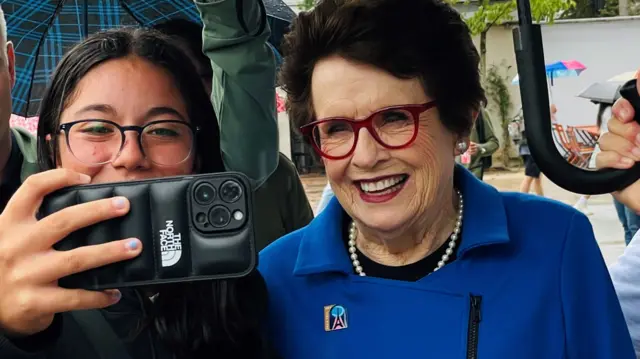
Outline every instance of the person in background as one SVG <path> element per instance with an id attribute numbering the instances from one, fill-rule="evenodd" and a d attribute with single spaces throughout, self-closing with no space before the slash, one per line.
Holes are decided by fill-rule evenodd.
<path id="1" fill-rule="evenodd" d="M 596 120 L 596 125 L 598 128 L 598 134 L 601 135 L 606 132 L 606 127 L 607 121 L 602 118 L 609 118 L 611 114 L 610 112 L 611 104 L 600 103 L 598 106 L 598 110 Z M 594 213 L 589 209 L 588 202 L 592 195 L 581 195 L 577 202 L 575 203 L 574 208 L 588 215 L 592 215 Z M 624 206 L 619 207 L 614 197 L 614 203 L 620 221 L 625 229 L 625 238 L 627 238 L 627 225 L 626 216 L 624 212 Z M 601 151 L 597 142 L 589 159 L 588 168 L 595 169 L 595 161 L 597 154 Z M 633 235 L 633 232 L 629 237 L 629 241 Z"/>
<path id="2" fill-rule="evenodd" d="M 486 110 L 482 109 L 478 114 L 473 129 L 471 130 L 469 148 L 467 152 L 470 156 L 470 162 L 466 166 L 478 179 L 482 180 L 485 170 L 491 167 L 492 160 L 492 156 L 499 148 L 499 142 L 494 133 L 491 118 Z"/>
<path id="3" fill-rule="evenodd" d="M 625 244 L 628 245 L 637 231 L 640 229 L 640 216 L 633 210 L 622 203 L 614 196 L 612 196 L 618 218 L 623 227 Z M 597 124 L 600 130 L 600 137 L 607 132 L 608 119 L 611 118 L 611 104 L 600 104 L 597 119 Z M 589 163 L 589 168 L 597 168 L 596 161 L 597 156 L 601 151 L 599 142 L 595 147 Z"/>
<path id="4" fill-rule="evenodd" d="M 7 203 L 24 180 L 30 175 L 38 171 L 37 160 L 37 147 L 35 137 L 25 129 L 17 127 L 10 127 L 10 120 L 12 112 L 12 105 L 11 92 L 16 79 L 15 66 L 15 55 L 13 45 L 7 38 L 6 20 L 0 8 L 0 214 L 4 211 Z"/>
<path id="5" fill-rule="evenodd" d="M 520 192 L 525 193 L 530 193 L 532 186 L 535 193 L 540 196 L 544 196 L 542 184 L 541 172 L 531 155 L 526 137 L 523 133 L 522 139 L 519 145 L 519 153 L 523 161 L 525 169 L 525 177 L 520 186 Z"/>
<path id="6" fill-rule="evenodd" d="M 314 214 L 295 166 L 284 154 L 279 153 L 279 160 L 275 172 L 270 176 L 256 189 L 254 196 L 254 224 L 257 249 L 261 250 L 279 237 L 305 226 L 313 219 Z M 217 82 L 223 79 L 213 77 L 212 63 L 202 51 L 202 26 L 194 22 L 184 19 L 174 19 L 155 25 L 153 28 L 173 38 L 193 62 L 204 85 L 211 96 L 212 87 L 217 89 L 221 87 Z M 238 117 L 226 118 L 227 123 L 221 124 L 223 132 L 226 125 L 250 128 L 253 124 L 254 118 L 237 112 Z M 231 141 L 231 143 L 222 147 L 235 146 L 241 146 L 242 141 Z M 233 140 L 223 133 L 222 140 Z"/>
<path id="7" fill-rule="evenodd" d="M 608 131 L 601 134 L 598 142 L 600 150 L 596 157 L 596 169 L 602 169 L 607 168 L 628 169 L 640 162 L 640 158 L 637 154 L 640 149 L 640 124 L 634 121 L 635 111 L 633 106 L 625 99 L 621 98 L 613 105 L 611 118 L 607 124 Z M 637 357 L 640 357 L 640 232 L 636 232 L 617 262 L 610 267 L 609 271 L 629 329 Z M 616 200 L 634 213 L 640 213 L 640 179 L 624 189 L 613 194 Z"/>
<path id="8" fill-rule="evenodd" d="M 324 211 L 307 226 L 276 241 L 260 253 L 259 270 L 265 279 L 269 294 L 268 332 L 277 351 L 284 359 L 384 358 L 583 359 L 635 359 L 630 337 L 605 264 L 587 217 L 560 202 L 518 193 L 502 192 L 478 179 L 454 159 L 468 149 L 470 132 L 479 110 L 487 103 L 478 68 L 480 58 L 464 19 L 451 5 L 439 0 L 327 0 L 298 15 L 285 38 L 281 84 L 287 94 L 289 115 L 321 157 L 335 196 Z"/>

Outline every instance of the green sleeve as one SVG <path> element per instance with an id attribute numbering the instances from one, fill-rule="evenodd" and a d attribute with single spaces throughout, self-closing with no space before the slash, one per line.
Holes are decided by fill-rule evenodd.
<path id="1" fill-rule="evenodd" d="M 258 0 L 211 0 L 209 1 L 195 1 L 204 24 L 203 37 L 203 51 L 211 61 L 213 69 L 212 102 L 217 115 L 220 129 L 220 144 L 226 169 L 243 173 L 251 179 L 256 189 L 272 174 L 278 164 L 278 135 L 275 98 L 275 63 L 274 54 L 267 44 L 270 31 L 262 3 Z"/>
<path id="2" fill-rule="evenodd" d="M 486 151 L 482 154 L 482 157 L 490 156 L 498 150 L 499 146 L 499 141 L 495 135 L 492 123 L 491 118 L 487 111 L 484 111 L 482 116 L 484 123 L 485 138 L 485 142 L 477 145 L 481 148 Z"/>

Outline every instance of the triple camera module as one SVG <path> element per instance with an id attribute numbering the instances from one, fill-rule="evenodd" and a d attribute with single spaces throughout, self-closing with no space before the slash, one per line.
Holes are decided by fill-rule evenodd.
<path id="1" fill-rule="evenodd" d="M 214 181 L 203 181 L 195 184 L 193 188 L 193 197 L 192 206 L 195 226 L 200 230 L 204 232 L 209 232 L 221 230 L 230 230 L 240 228 L 244 222 L 246 210 L 246 201 L 241 200 L 244 194 L 242 185 L 234 180 L 226 180 L 220 184 L 214 183 Z"/>

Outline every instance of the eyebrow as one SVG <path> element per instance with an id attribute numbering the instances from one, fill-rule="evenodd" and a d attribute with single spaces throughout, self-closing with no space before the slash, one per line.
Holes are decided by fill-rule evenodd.
<path id="1" fill-rule="evenodd" d="M 170 107 L 164 106 L 152 107 L 145 115 L 145 118 L 148 118 L 163 115 L 173 115 L 179 118 L 180 120 L 185 121 L 185 119 L 183 115 L 175 109 Z M 115 115 L 117 112 L 112 106 L 105 104 L 92 104 L 82 108 L 76 112 L 76 115 L 80 115 L 84 113 L 93 111 Z"/>
<path id="2" fill-rule="evenodd" d="M 182 121 L 186 121 L 183 115 L 175 109 L 170 107 L 162 106 L 158 107 L 154 107 L 150 109 L 147 113 L 145 117 L 153 117 L 161 115 L 167 115 L 167 114 L 176 116 L 177 117 Z"/>
<path id="3" fill-rule="evenodd" d="M 111 106 L 104 104 L 93 104 L 86 106 L 77 111 L 75 114 L 78 115 L 88 112 L 92 112 L 92 111 L 105 113 L 114 114 L 116 113 L 115 109 Z"/>

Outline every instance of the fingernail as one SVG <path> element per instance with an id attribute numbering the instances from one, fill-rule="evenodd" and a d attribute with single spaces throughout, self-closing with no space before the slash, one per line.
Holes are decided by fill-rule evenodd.
<path id="1" fill-rule="evenodd" d="M 635 143 L 638 145 L 640 145 L 640 134 L 638 134 L 635 139 Z"/>
<path id="2" fill-rule="evenodd" d="M 119 290 L 115 290 L 110 293 L 115 303 L 116 302 L 117 302 L 121 299 L 122 295 L 120 291 Z"/>
<path id="3" fill-rule="evenodd" d="M 636 147 L 634 148 L 633 148 L 631 152 L 632 152 L 632 153 L 636 158 L 640 159 L 640 148 Z"/>
<path id="4" fill-rule="evenodd" d="M 91 177 L 85 174 L 79 174 L 79 178 L 82 183 L 90 183 L 91 181 Z"/>
<path id="5" fill-rule="evenodd" d="M 132 250 L 131 251 L 138 249 L 140 243 L 139 240 L 135 239 L 131 239 L 133 240 L 129 240 L 126 245 L 128 250 Z"/>
<path id="6" fill-rule="evenodd" d="M 115 209 L 124 209 L 126 205 L 126 199 L 122 197 L 115 197 L 117 198 L 113 198 L 112 203 Z"/>

